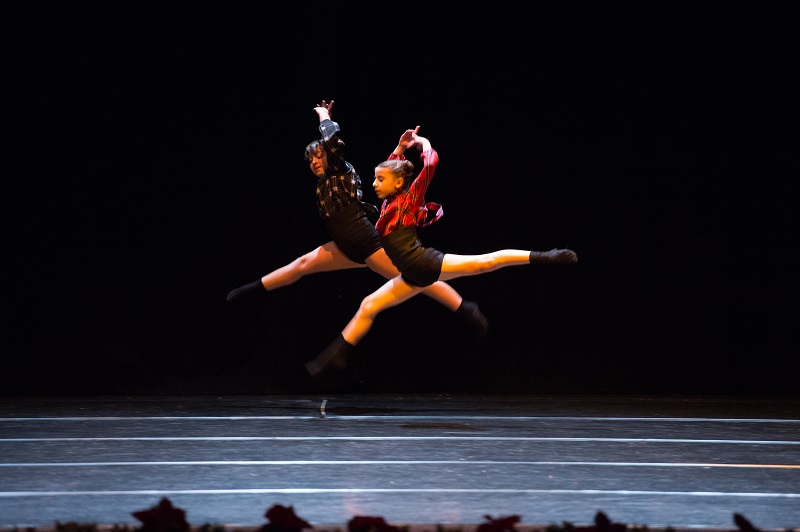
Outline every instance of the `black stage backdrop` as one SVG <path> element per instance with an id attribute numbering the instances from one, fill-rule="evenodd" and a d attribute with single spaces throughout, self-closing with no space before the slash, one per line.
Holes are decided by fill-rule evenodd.
<path id="1" fill-rule="evenodd" d="M 491 322 L 490 337 L 475 341 L 443 307 L 423 296 L 383 313 L 359 349 L 367 364 L 367 386 L 374 391 L 557 393 L 681 393 L 798 394 L 798 338 L 798 83 L 798 2 L 414 2 L 230 2 L 226 1 L 76 2 L 4 2 L 1 7 L 6 39 L 3 73 L 5 278 L 2 389 L 5 394 L 261 393 L 307 391 L 300 365 L 330 342 L 381 278 L 366 269 L 313 276 L 274 293 L 262 311 L 239 315 L 226 308 L 225 295 L 328 240 L 314 205 L 314 179 L 303 159 L 303 146 L 318 135 L 314 104 L 330 98 L 369 202 L 378 202 L 370 186 L 374 165 L 390 153 L 403 129 L 418 125 L 439 152 L 441 164 L 427 197 L 444 205 L 445 218 L 421 233 L 426 243 L 449 253 L 474 254 L 505 248 L 577 250 L 580 266 L 560 269 L 513 268 L 451 282 L 466 298 L 478 301 Z"/>

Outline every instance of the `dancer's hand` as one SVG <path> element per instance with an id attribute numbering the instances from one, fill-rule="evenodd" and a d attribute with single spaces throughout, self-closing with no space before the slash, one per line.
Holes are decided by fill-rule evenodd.
<path id="1" fill-rule="evenodd" d="M 407 129 L 401 136 L 398 145 L 404 150 L 412 147 L 417 144 L 417 133 L 420 127 L 421 126 L 416 126 L 415 130 Z"/>
<path id="2" fill-rule="evenodd" d="M 327 102 L 322 99 L 321 103 L 315 106 L 315 110 L 317 113 L 320 120 L 321 121 L 327 118 L 331 118 L 334 101 Z"/>

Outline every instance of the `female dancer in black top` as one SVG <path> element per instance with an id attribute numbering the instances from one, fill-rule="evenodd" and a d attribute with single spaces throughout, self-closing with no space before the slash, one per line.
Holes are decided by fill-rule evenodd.
<path id="1" fill-rule="evenodd" d="M 314 108 L 318 116 L 321 138 L 308 144 L 305 150 L 305 157 L 312 172 L 318 177 L 316 193 L 320 218 L 324 220 L 332 240 L 254 281 L 231 291 L 226 298 L 229 303 L 239 305 L 257 303 L 265 299 L 269 291 L 295 283 L 305 275 L 347 269 L 368 267 L 388 279 L 396 277 L 399 272 L 383 249 L 377 230 L 364 211 L 372 209 L 377 214 L 377 208 L 362 201 L 361 179 L 352 165 L 343 158 L 344 143 L 341 139 L 339 124 L 330 119 L 334 102 L 323 101 Z M 488 329 L 488 322 L 476 303 L 464 300 L 457 291 L 444 282 L 435 282 L 425 288 L 424 293 L 445 306 L 466 322 L 476 335 L 484 336 Z"/>
<path id="2" fill-rule="evenodd" d="M 376 166 L 373 186 L 378 197 L 383 200 L 379 219 L 376 225 L 383 247 L 401 274 L 391 279 L 377 290 L 363 299 L 357 312 L 336 339 L 314 359 L 306 363 L 306 368 L 313 377 L 327 369 L 345 368 L 353 348 L 368 332 L 378 314 L 411 298 L 435 283 L 460 277 L 488 273 L 505 267 L 533 264 L 575 264 L 578 260 L 575 252 L 568 249 L 555 249 L 545 252 L 511 249 L 507 249 L 479 255 L 458 255 L 446 253 L 421 245 L 416 229 L 433 223 L 441 214 L 441 207 L 437 204 L 425 201 L 424 195 L 438 165 L 438 155 L 427 138 L 418 136 L 419 125 L 413 130 L 406 130 L 388 160 Z M 413 164 L 405 158 L 404 152 L 411 146 L 421 150 L 422 170 L 412 184 Z"/>

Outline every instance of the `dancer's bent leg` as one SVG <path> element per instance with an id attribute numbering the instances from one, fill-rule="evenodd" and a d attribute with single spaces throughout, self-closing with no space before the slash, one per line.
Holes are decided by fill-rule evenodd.
<path id="1" fill-rule="evenodd" d="M 438 282 L 425 288 L 423 293 L 443 305 L 451 311 L 455 312 L 462 303 L 462 297 L 455 289 L 443 282 Z M 367 264 L 371 269 L 384 277 L 388 280 L 400 275 L 399 271 L 391 261 L 383 248 L 381 248 L 366 259 Z"/>
<path id="2" fill-rule="evenodd" d="M 477 303 L 465 300 L 453 287 L 442 281 L 438 281 L 426 287 L 422 293 L 441 304 L 464 322 L 477 337 L 484 337 L 488 332 L 488 321 L 481 311 Z M 398 276 L 399 272 L 389 258 L 384 249 L 380 249 L 367 259 L 367 265 L 374 271 L 389 279 Z"/>
<path id="3" fill-rule="evenodd" d="M 349 344 L 354 345 L 360 342 L 370 329 L 379 313 L 387 309 L 400 304 L 423 291 L 423 287 L 414 286 L 407 283 L 399 276 L 398 276 L 388 281 L 374 292 L 363 299 L 356 313 L 342 331 L 342 336 Z"/>
<path id="4" fill-rule="evenodd" d="M 355 346 L 369 331 L 379 313 L 408 299 L 421 292 L 423 288 L 410 285 L 397 276 L 386 283 L 377 290 L 363 299 L 357 312 L 336 339 L 313 359 L 305 363 L 306 369 L 311 376 L 318 377 L 329 369 L 342 370 L 348 367 L 350 358 Z"/>

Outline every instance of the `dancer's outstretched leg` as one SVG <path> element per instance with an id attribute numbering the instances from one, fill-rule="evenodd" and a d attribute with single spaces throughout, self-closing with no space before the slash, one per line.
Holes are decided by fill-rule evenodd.
<path id="1" fill-rule="evenodd" d="M 257 280 L 232 290 L 227 297 L 227 302 L 239 305 L 257 304 L 266 299 L 267 292 L 295 283 L 304 276 L 319 273 L 340 270 L 366 267 L 366 265 L 354 262 L 345 256 L 334 242 L 331 241 L 305 254 L 288 264 L 273 271 Z"/>
<path id="2" fill-rule="evenodd" d="M 507 249 L 479 255 L 468 255 L 444 254 L 442 270 L 439 280 L 449 280 L 460 277 L 478 275 L 495 271 L 505 267 L 532 264 L 561 264 L 565 265 L 577 263 L 577 255 L 574 251 L 567 249 L 554 249 L 546 252 L 512 249 Z"/>

